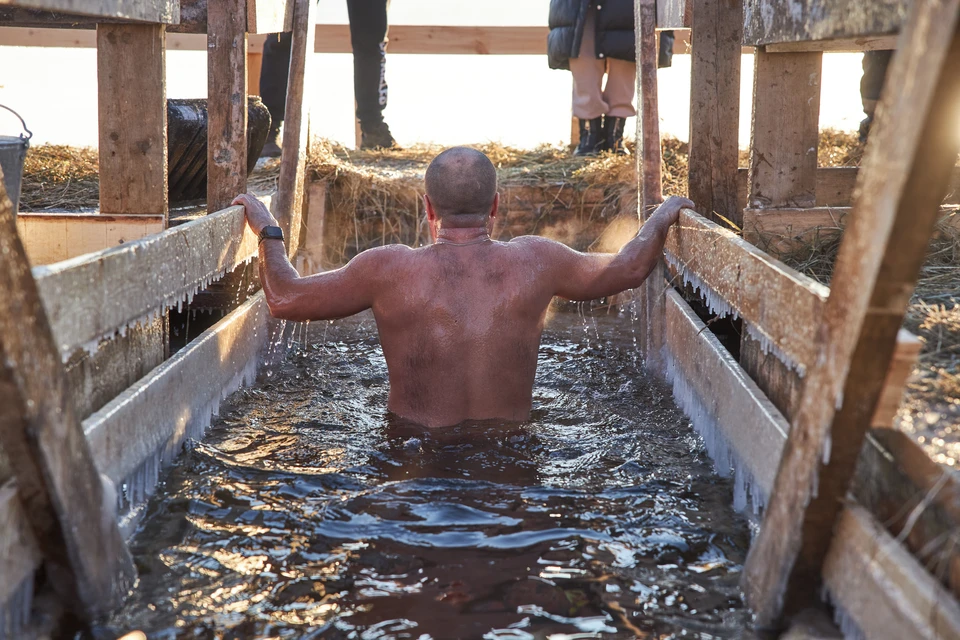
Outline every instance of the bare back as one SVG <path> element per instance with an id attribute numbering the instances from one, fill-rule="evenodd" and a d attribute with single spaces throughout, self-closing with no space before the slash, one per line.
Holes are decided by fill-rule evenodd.
<path id="1" fill-rule="evenodd" d="M 505 243 L 490 240 L 470 246 L 439 244 L 398 253 L 390 262 L 389 286 L 380 288 L 372 302 L 390 377 L 389 409 L 398 415 L 428 426 L 452 425 L 468 419 L 501 418 L 525 421 L 529 416 L 539 345 L 546 310 L 553 293 L 544 283 L 542 260 L 533 245 L 520 241 Z"/>

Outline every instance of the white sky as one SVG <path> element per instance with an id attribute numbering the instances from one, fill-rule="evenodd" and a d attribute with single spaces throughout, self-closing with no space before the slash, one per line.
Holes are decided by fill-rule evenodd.
<path id="1" fill-rule="evenodd" d="M 387 73 L 391 98 L 385 116 L 401 145 L 420 141 L 450 144 L 495 140 L 517 146 L 564 142 L 569 138 L 571 81 L 569 72 L 549 70 L 544 56 L 432 56 L 390 54 Z M 0 46 L 0 102 L 19 110 L 35 133 L 35 142 L 93 146 L 97 144 L 96 50 Z M 545 24 L 549 0 L 487 0 L 469 3 L 446 0 L 394 0 L 389 16 L 392 24 L 421 24 L 532 25 Z M 323 54 L 316 65 L 323 79 L 314 83 L 317 125 L 324 135 L 349 145 L 353 143 L 351 55 Z M 854 130 L 861 117 L 859 92 L 860 54 L 826 54 L 824 63 L 820 126 Z M 690 56 L 680 55 L 674 57 L 674 68 L 659 71 L 661 132 L 683 139 L 688 139 Z M 206 97 L 205 52 L 171 51 L 167 53 L 168 96 L 172 98 Z M 744 56 L 742 69 L 740 138 L 742 147 L 748 143 L 752 84 L 752 56 Z M 318 20 L 325 23 L 346 23 L 346 6 L 342 0 L 321 1 Z M 0 135 L 14 133 L 18 122 L 0 113 Z M 634 124 L 628 121 L 627 131 L 632 132 Z"/>

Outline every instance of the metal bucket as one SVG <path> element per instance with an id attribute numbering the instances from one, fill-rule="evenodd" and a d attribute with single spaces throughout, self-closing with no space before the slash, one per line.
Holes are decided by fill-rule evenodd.
<path id="1" fill-rule="evenodd" d="M 22 117 L 10 108 L 0 104 L 0 107 L 14 114 L 20 121 L 26 136 L 22 133 L 18 136 L 0 136 L 0 170 L 2 170 L 6 192 L 12 203 L 14 214 L 17 214 L 20 195 L 24 162 L 32 133 L 27 127 Z"/>

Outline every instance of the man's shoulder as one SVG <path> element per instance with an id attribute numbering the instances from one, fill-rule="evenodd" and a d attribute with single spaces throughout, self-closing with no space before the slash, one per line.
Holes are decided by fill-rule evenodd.
<path id="1" fill-rule="evenodd" d="M 553 250 L 566 246 L 561 243 L 546 237 L 534 235 L 526 235 L 513 238 L 507 244 L 520 247 L 527 247 L 539 250 Z"/>

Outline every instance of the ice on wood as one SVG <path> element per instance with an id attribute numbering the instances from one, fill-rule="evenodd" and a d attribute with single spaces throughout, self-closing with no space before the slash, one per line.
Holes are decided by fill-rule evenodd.
<path id="1" fill-rule="evenodd" d="M 734 508 L 744 513 L 750 506 L 750 511 L 756 516 L 765 507 L 767 497 L 760 489 L 751 472 L 727 442 L 715 419 L 695 390 L 688 382 L 668 351 L 665 350 L 664 359 L 666 363 L 668 380 L 672 383 L 673 395 L 678 405 L 688 416 L 694 429 L 702 438 L 706 451 L 713 461 L 717 473 L 723 477 L 729 477 L 732 473 L 734 484 Z"/>

